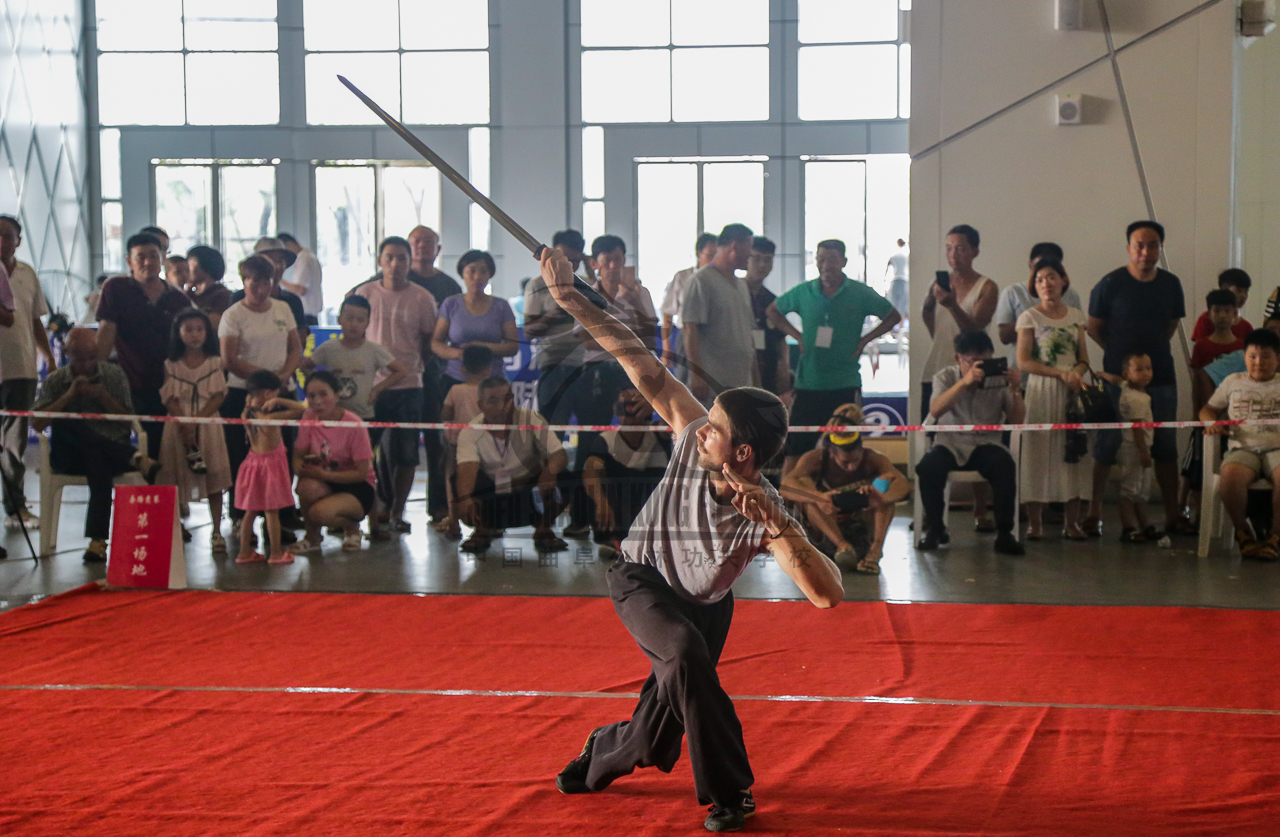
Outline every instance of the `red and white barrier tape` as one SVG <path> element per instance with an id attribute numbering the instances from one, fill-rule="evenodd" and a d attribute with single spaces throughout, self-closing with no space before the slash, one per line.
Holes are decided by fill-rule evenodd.
<path id="1" fill-rule="evenodd" d="M 326 421 L 293 419 L 251 419 L 212 417 L 161 416 L 0 410 L 0 415 L 44 419 L 64 419 L 157 422 L 190 424 L 391 428 L 427 430 L 460 430 L 468 428 L 492 430 L 536 430 L 600 432 L 619 429 L 619 425 L 543 425 L 424 422 Z M 921 425 L 791 426 L 788 432 L 861 432 L 865 433 L 954 432 L 1049 431 L 1054 430 L 1114 430 L 1138 428 L 1171 429 L 1245 425 L 1254 426 L 1280 425 L 1280 419 L 1248 420 L 1139 422 L 963 425 Z M 651 429 L 670 429 L 662 426 L 655 426 Z"/>

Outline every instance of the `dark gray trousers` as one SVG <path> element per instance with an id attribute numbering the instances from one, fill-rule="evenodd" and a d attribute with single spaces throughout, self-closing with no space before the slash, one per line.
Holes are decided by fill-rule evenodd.
<path id="1" fill-rule="evenodd" d="M 595 792 L 637 768 L 653 766 L 670 773 L 680 756 L 682 739 L 686 736 L 699 804 L 734 805 L 754 782 L 739 721 L 732 702 L 720 684 L 716 668 L 732 620 L 733 606 L 732 592 L 712 605 L 697 605 L 679 598 L 655 567 L 618 560 L 608 572 L 608 584 L 615 611 L 652 664 L 652 672 L 646 680 L 631 719 L 606 726 L 595 738 L 586 785 Z"/>
<path id="2" fill-rule="evenodd" d="M 15 515 L 26 506 L 24 481 L 26 469 L 23 458 L 27 447 L 29 419 L 4 415 L 0 420 L 0 473 L 3 477 L 3 505 L 6 515 Z M 37 379 L 12 379 L 0 382 L 0 409 L 21 411 L 30 410 L 37 394 Z"/>

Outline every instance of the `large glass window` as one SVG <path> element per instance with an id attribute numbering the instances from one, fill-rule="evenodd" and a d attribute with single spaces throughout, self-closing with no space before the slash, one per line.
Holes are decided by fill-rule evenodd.
<path id="1" fill-rule="evenodd" d="M 647 158 L 637 161 L 637 240 L 638 276 L 658 301 L 674 274 L 695 264 L 695 240 L 702 231 L 717 233 L 730 223 L 744 223 L 760 235 L 764 234 L 764 158 L 733 159 L 713 158 Z"/>
<path id="2" fill-rule="evenodd" d="M 425 225 L 441 233 L 441 183 L 439 172 L 433 167 L 418 164 L 408 165 L 388 163 L 333 161 L 315 166 L 315 253 L 323 268 L 324 297 L 330 301 L 341 300 L 350 288 L 376 274 L 376 243 L 388 235 L 406 236 L 415 226 Z"/>
<path id="3" fill-rule="evenodd" d="M 409 124 L 488 124 L 490 115 L 488 0 L 364 0 L 356 14 L 347 0 L 304 0 L 305 77 L 307 92 L 307 123 L 315 125 L 377 124 L 379 119 L 335 79 L 338 74 L 345 76 L 385 110 Z"/>
<path id="4" fill-rule="evenodd" d="M 863 120 L 909 118 L 910 58 L 909 46 L 902 41 L 899 0 L 798 0 L 798 38 L 801 44 L 798 56 L 798 115 L 801 120 Z"/>
<path id="5" fill-rule="evenodd" d="M 804 208 L 804 236 L 806 256 L 806 279 L 816 278 L 817 272 L 813 258 L 818 242 L 836 238 L 844 242 L 849 263 L 845 270 L 847 277 L 861 281 L 866 281 L 866 162 L 859 160 L 841 161 L 808 161 L 804 168 L 805 201 Z"/>
<path id="6" fill-rule="evenodd" d="M 274 236 L 277 230 L 275 161 L 259 160 L 176 160 L 172 161 L 153 161 L 154 222 L 170 235 L 170 253 L 181 254 L 198 244 L 212 245 L 223 254 L 228 266 L 227 283 L 232 288 L 239 286 L 235 265 L 252 252 L 253 244 L 261 237 Z"/>
<path id="7" fill-rule="evenodd" d="M 97 0 L 99 99 L 100 121 L 106 125 L 241 125 L 276 124 L 280 121 L 277 17 L 277 0 Z"/>
<path id="8" fill-rule="evenodd" d="M 769 119 L 769 0 L 581 0 L 582 67 L 582 112 L 584 121 L 596 123 L 643 122 L 764 121 Z M 724 95 L 730 89 L 746 91 L 743 95 Z"/>

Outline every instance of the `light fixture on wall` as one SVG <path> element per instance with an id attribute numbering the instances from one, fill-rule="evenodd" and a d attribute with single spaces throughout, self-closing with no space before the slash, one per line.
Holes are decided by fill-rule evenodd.
<path id="1" fill-rule="evenodd" d="M 1270 33 L 1276 27 L 1276 5 L 1275 0 L 1242 0 L 1240 8 L 1240 35 L 1250 38 L 1260 37 Z"/>
<path id="2" fill-rule="evenodd" d="M 1078 125 L 1083 124 L 1083 102 L 1084 96 L 1080 94 L 1057 94 L 1055 98 L 1056 114 L 1056 125 Z"/>
<path id="3" fill-rule="evenodd" d="M 1075 31 L 1084 29 L 1084 0 L 1055 0 L 1055 29 L 1062 30 Z"/>

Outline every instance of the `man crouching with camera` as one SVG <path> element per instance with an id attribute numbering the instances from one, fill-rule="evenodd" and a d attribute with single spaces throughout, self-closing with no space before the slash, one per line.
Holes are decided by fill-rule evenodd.
<path id="1" fill-rule="evenodd" d="M 1017 466 L 997 431 L 993 432 L 937 432 L 931 449 L 916 466 L 924 510 L 924 532 L 916 547 L 928 551 L 950 542 L 944 522 L 944 494 L 949 474 L 954 471 L 977 471 L 992 487 L 997 532 L 994 551 L 1009 555 L 1023 555 L 1026 551 L 1013 532 L 1016 522 Z M 1026 408 L 1020 390 L 1020 372 L 1009 368 L 1005 358 L 993 358 L 994 348 L 990 337 L 983 331 L 965 331 L 954 339 L 956 365 L 943 368 L 934 377 L 929 413 L 939 425 L 990 425 L 1023 423 Z"/>

